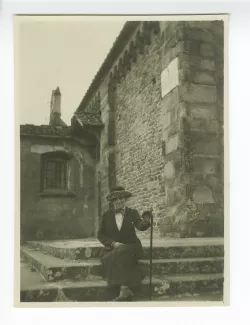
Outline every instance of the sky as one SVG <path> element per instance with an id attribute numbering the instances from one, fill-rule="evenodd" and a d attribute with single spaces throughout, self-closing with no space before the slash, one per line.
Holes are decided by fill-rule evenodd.
<path id="1" fill-rule="evenodd" d="M 40 125 L 49 123 L 50 105 L 51 94 L 52 90 L 59 86 L 62 95 L 61 102 L 61 108 L 62 118 L 69 126 L 71 117 L 81 101 L 95 75 L 106 57 L 116 38 L 120 32 L 125 22 L 120 20 L 115 21 L 107 20 L 87 20 L 83 17 L 77 19 L 61 17 L 47 20 L 32 17 L 33 19 L 22 19 L 18 24 L 16 36 L 16 46 L 15 51 L 16 61 L 15 68 L 17 71 L 17 79 L 16 86 L 18 94 L 17 98 L 18 104 L 19 120 L 20 124 L 31 124 Z"/>

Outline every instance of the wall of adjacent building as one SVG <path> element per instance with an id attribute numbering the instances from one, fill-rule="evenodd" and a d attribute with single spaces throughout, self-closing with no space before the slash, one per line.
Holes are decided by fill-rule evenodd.
<path id="1" fill-rule="evenodd" d="M 90 154 L 79 144 L 73 141 L 59 139 L 32 137 L 21 137 L 21 192 L 21 214 L 22 236 L 23 240 L 42 239 L 55 239 L 80 238 L 93 236 L 94 232 L 95 214 L 95 169 L 94 162 Z M 59 196 L 55 195 L 45 195 L 41 190 L 41 154 L 54 151 L 63 151 L 68 152 L 71 156 L 69 163 L 70 169 L 69 186 L 70 190 L 67 194 Z"/>

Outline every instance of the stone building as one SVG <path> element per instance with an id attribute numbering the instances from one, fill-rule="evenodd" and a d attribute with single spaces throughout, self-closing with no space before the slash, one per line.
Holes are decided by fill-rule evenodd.
<path id="1" fill-rule="evenodd" d="M 154 236 L 223 236 L 224 211 L 223 158 L 223 126 L 224 34 L 223 21 L 177 21 L 167 22 L 145 21 L 143 22 L 127 22 L 116 40 L 71 120 L 71 126 L 65 126 L 60 117 L 60 93 L 58 89 L 52 93 L 50 126 L 21 125 L 21 220 L 24 237 L 34 236 L 38 239 L 88 237 L 95 236 L 102 212 L 108 208 L 106 196 L 112 186 L 121 185 L 133 192 L 134 196 L 130 199 L 129 204 L 141 211 L 152 208 L 154 216 Z"/>
<path id="2" fill-rule="evenodd" d="M 84 136 L 78 136 L 79 130 L 68 126 L 61 120 L 61 112 L 60 107 L 61 95 L 58 87 L 56 90 L 52 92 L 51 103 L 50 121 L 49 125 L 33 126 L 35 125 L 21 125 L 20 131 L 21 141 L 21 214 L 22 237 L 26 239 L 50 239 L 84 237 L 90 237 L 94 235 L 95 210 L 95 170 L 96 142 L 93 135 L 86 135 L 86 132 L 82 132 Z M 94 118 L 90 115 L 89 119 L 84 118 L 80 121 L 83 125 L 88 124 L 92 131 L 103 127 L 100 118 Z"/>

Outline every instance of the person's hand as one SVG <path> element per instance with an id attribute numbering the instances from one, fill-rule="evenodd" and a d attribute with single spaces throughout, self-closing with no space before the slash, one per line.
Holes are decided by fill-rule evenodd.
<path id="1" fill-rule="evenodd" d="M 152 214 L 150 211 L 145 211 L 142 215 L 142 220 L 143 218 L 144 222 L 149 223 L 151 222 L 151 218 Z"/>
<path id="2" fill-rule="evenodd" d="M 124 245 L 125 244 L 123 244 L 119 242 L 115 242 L 112 244 L 113 248 L 117 248 Z"/>
<path id="3" fill-rule="evenodd" d="M 145 223 L 150 224 L 151 222 L 151 217 L 149 215 L 145 215 L 143 219 Z"/>

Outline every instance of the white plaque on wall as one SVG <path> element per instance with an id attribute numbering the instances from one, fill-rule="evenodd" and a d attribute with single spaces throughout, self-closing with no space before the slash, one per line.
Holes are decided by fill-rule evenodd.
<path id="1" fill-rule="evenodd" d="M 162 98 L 166 95 L 179 84 L 179 78 L 178 61 L 178 57 L 177 57 L 162 71 L 161 76 L 161 92 Z"/>

